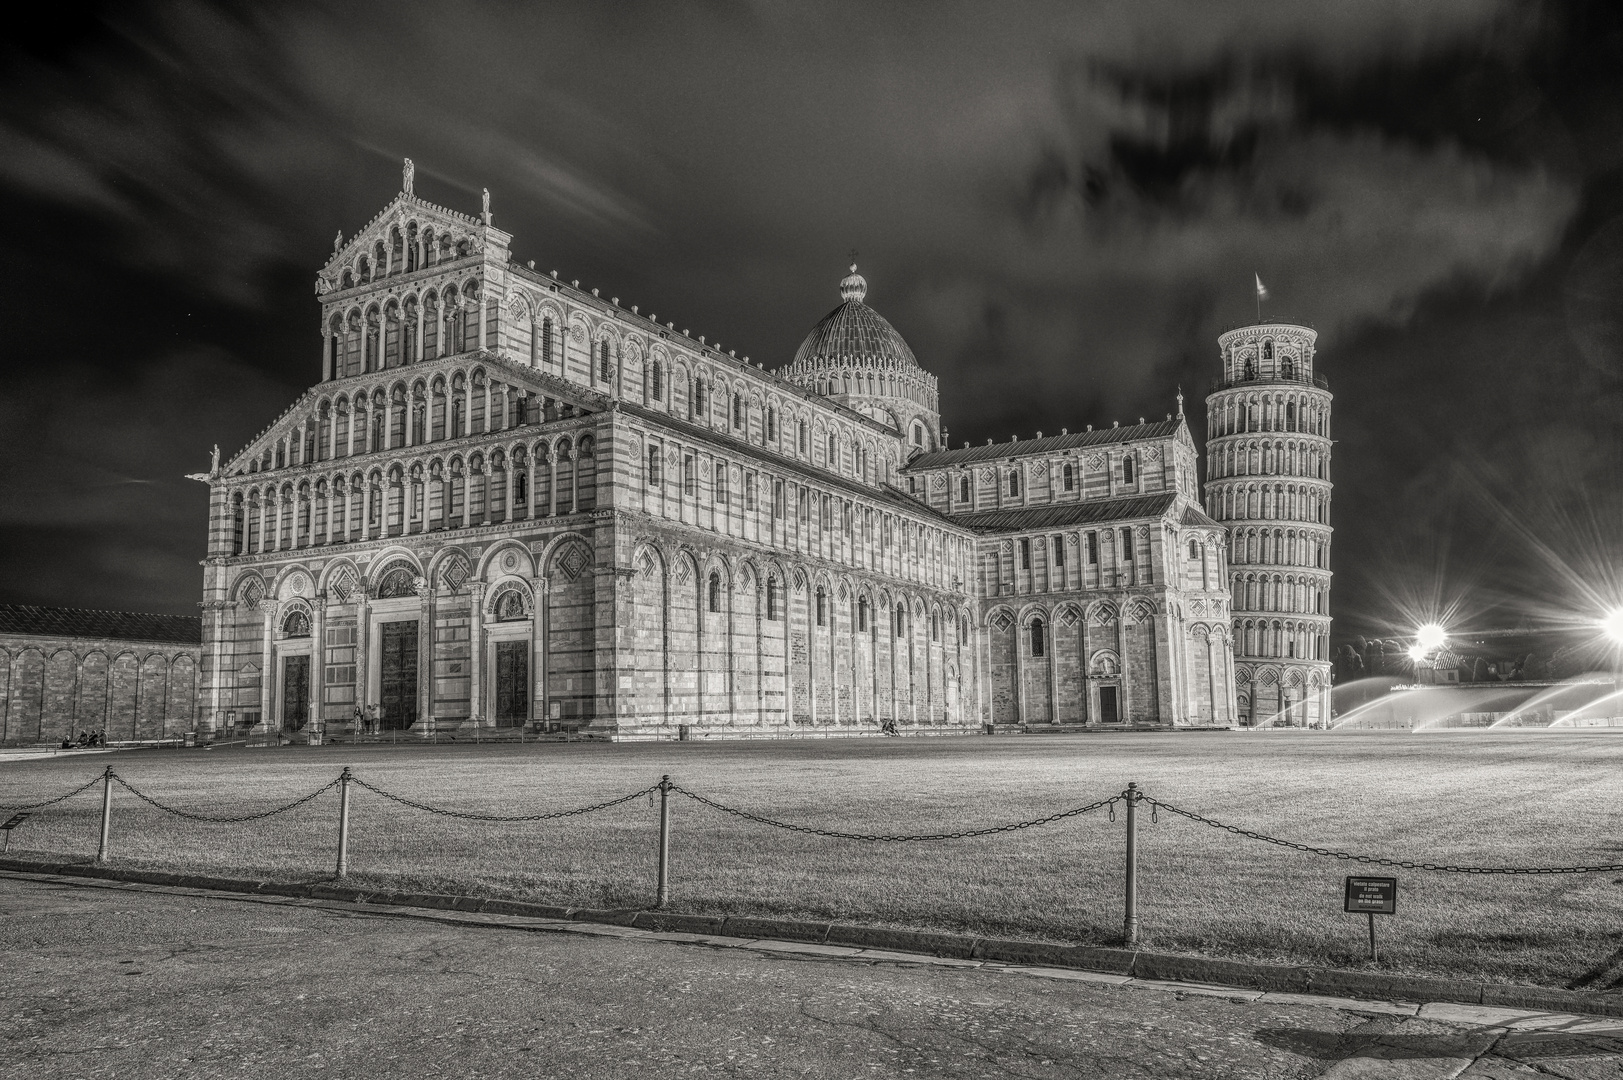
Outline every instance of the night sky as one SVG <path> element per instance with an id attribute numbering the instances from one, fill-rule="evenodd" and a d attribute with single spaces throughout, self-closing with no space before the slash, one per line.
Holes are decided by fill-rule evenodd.
<path id="1" fill-rule="evenodd" d="M 11 269 L 0 292 L 0 601 L 194 614 L 200 591 L 208 489 L 182 475 L 206 470 L 212 443 L 231 456 L 319 377 L 321 344 L 312 284 L 338 230 L 352 235 L 400 189 L 400 158 L 414 158 L 419 196 L 472 214 L 488 186 L 497 225 L 515 235 L 514 253 L 776 367 L 838 299 L 836 286 L 855 248 L 873 306 L 892 321 L 939 383 L 952 445 L 1165 416 L 1181 384 L 1198 441 L 1220 330 L 1255 320 L 1253 273 L 1270 287 L 1263 316 L 1317 327 L 1320 369 L 1335 391 L 1333 608 L 1338 635 L 1403 633 L 1424 617 L 1487 628 L 1532 618 L 1586 620 L 1622 598 L 1623 497 L 1623 4 L 1408 0 L 1138 0 L 1070 4 L 780 3 L 143 5 L 128 1 L 98 10 L 51 4 L 52 21 L 8 19 L 0 76 L 0 234 Z"/>

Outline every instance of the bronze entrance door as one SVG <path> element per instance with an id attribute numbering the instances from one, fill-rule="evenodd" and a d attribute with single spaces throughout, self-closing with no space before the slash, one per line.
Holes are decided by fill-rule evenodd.
<path id="1" fill-rule="evenodd" d="M 309 717 L 310 678 L 310 656 L 287 656 L 283 661 L 282 700 L 282 725 L 284 730 L 297 731 L 304 727 Z"/>
<path id="2" fill-rule="evenodd" d="M 503 726 L 520 726 L 529 719 L 529 665 L 528 660 L 529 644 L 528 640 L 496 641 L 496 723 Z"/>
<path id="3" fill-rule="evenodd" d="M 418 718 L 418 620 L 384 622 L 380 626 L 380 706 L 382 727 L 386 730 L 403 730 L 411 727 Z"/>

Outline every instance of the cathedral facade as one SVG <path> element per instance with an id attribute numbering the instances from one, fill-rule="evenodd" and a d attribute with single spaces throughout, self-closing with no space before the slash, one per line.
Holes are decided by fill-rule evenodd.
<path id="1" fill-rule="evenodd" d="M 1202 510 L 1196 451 L 1181 411 L 1163 421 L 950 450 L 935 385 L 898 332 L 866 302 L 867 284 L 854 270 L 790 363 L 770 371 L 666 320 L 515 261 L 489 210 L 471 217 L 417 198 L 408 168 L 404 190 L 318 272 L 323 377 L 239 453 L 212 466 L 200 697 L 203 727 L 334 733 L 353 724 L 417 733 L 485 727 L 567 728 L 610 739 L 977 730 L 983 725 L 1228 726 L 1236 720 L 1227 530 Z"/>

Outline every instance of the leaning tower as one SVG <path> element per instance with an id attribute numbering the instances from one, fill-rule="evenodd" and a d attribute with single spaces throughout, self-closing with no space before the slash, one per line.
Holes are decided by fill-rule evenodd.
<path id="1" fill-rule="evenodd" d="M 1210 515 L 1229 528 L 1237 718 L 1242 726 L 1326 724 L 1330 717 L 1329 601 L 1331 397 L 1325 378 L 1315 373 L 1315 330 L 1290 324 L 1261 324 L 1234 329 L 1218 337 L 1223 370 L 1207 398 L 1208 420 L 1206 501 Z"/>

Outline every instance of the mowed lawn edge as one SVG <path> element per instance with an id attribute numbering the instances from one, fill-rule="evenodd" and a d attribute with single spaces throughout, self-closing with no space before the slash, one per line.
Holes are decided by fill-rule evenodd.
<path id="1" fill-rule="evenodd" d="M 1319 846 L 1433 863 L 1534 866 L 1623 863 L 1618 816 L 1623 738 L 1538 732 L 1485 735 L 1267 735 L 1224 733 L 699 744 L 354 748 L 141 752 L 0 764 L 0 805 L 23 803 L 74 788 L 108 764 L 143 792 L 188 812 L 231 814 L 269 809 L 322 786 L 346 766 L 373 785 L 433 805 L 475 814 L 536 814 L 599 802 L 648 787 L 663 775 L 728 805 L 813 828 L 878 833 L 948 832 L 1041 817 L 1118 793 L 1133 779 L 1150 796 L 1251 829 Z M 1399 876 L 1399 912 L 1381 919 L 1382 971 L 1604 990 L 1623 979 L 1623 931 L 1616 919 L 1623 874 L 1496 877 L 1385 869 L 1295 852 L 1140 808 L 1139 885 L 1144 947 L 1259 962 L 1368 968 L 1365 920 L 1341 912 L 1342 877 L 1356 872 Z M 880 844 L 778 830 L 718 812 L 673 795 L 673 911 L 809 919 L 1096 945 L 1121 944 L 1123 829 L 1121 808 L 979 839 Z M 351 881 L 363 888 L 475 894 L 575 907 L 646 908 L 653 900 L 657 814 L 652 797 L 580 817 L 529 823 L 492 823 L 425 813 L 352 787 Z M 330 878 L 336 854 L 337 794 L 331 791 L 285 815 L 235 825 L 201 824 L 170 816 L 115 788 L 111 856 L 125 866 L 290 881 Z M 94 855 L 100 789 L 38 812 L 13 836 L 13 857 Z"/>

